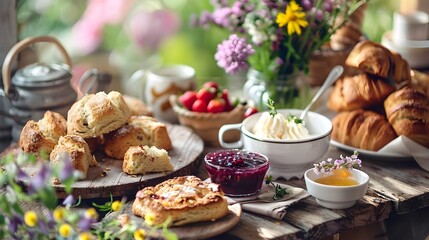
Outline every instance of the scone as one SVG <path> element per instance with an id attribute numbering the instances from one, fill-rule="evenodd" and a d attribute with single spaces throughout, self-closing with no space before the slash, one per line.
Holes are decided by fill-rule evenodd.
<path id="1" fill-rule="evenodd" d="M 31 153 L 39 154 L 43 151 L 48 154 L 52 151 L 56 144 L 57 144 L 60 137 L 66 135 L 66 121 L 64 117 L 60 114 L 52 111 L 46 111 L 43 118 L 38 121 L 30 120 L 24 126 L 20 136 L 19 143 L 20 146 L 24 152 Z"/>
<path id="2" fill-rule="evenodd" d="M 174 167 L 171 163 L 170 158 L 167 151 L 163 149 L 159 149 L 153 145 L 152 147 L 146 146 L 131 146 L 125 154 L 123 164 L 123 172 L 130 174 L 144 174 L 156 172 L 161 172 L 172 171 Z"/>
<path id="3" fill-rule="evenodd" d="M 50 155 L 51 163 L 54 164 L 58 164 L 62 161 L 64 157 L 70 157 L 72 164 L 74 168 L 82 173 L 82 179 L 86 178 L 89 166 L 98 166 L 97 162 L 94 157 L 91 153 L 88 145 L 82 137 L 75 135 L 67 135 L 60 138 L 58 143 L 53 150 Z"/>
<path id="4" fill-rule="evenodd" d="M 172 219 L 172 225 L 176 226 L 194 222 L 211 221 L 216 220 L 228 214 L 228 204 L 224 195 L 218 184 L 204 182 L 200 179 L 194 176 L 183 176 L 167 180 L 155 186 L 145 188 L 137 192 L 135 201 L 133 203 L 132 210 L 133 214 L 144 218 L 149 217 L 154 220 L 152 224 L 156 225 L 165 222 L 170 215 Z"/>
<path id="5" fill-rule="evenodd" d="M 131 115 L 130 111 L 122 96 L 119 92 L 113 91 L 107 94 L 103 92 L 99 92 L 95 94 L 89 94 L 73 104 L 68 112 L 67 121 L 67 133 L 69 134 L 78 135 L 84 138 L 96 137 L 117 129 L 126 123 Z"/>
<path id="6" fill-rule="evenodd" d="M 142 101 L 138 99 L 127 95 L 123 95 L 123 97 L 131 112 L 131 115 L 134 116 L 153 116 L 153 114 L 149 107 L 146 106 Z"/>
<path id="7" fill-rule="evenodd" d="M 123 159 L 126 151 L 132 146 L 148 145 L 167 150 L 171 150 L 172 146 L 171 140 L 168 134 L 166 124 L 159 122 L 154 118 L 146 116 L 132 116 L 127 124 L 114 131 L 111 132 L 105 135 L 104 151 L 107 156 L 117 159 Z"/>

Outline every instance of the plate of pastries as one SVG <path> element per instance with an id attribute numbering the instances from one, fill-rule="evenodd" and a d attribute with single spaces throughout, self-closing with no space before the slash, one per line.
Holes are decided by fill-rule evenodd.
<path id="1" fill-rule="evenodd" d="M 134 200 L 126 203 L 120 211 L 110 213 L 106 218 L 117 218 L 121 219 L 125 215 L 128 221 L 133 221 L 137 223 L 141 223 L 145 222 L 150 225 L 158 225 L 169 220 L 169 229 L 178 235 L 179 239 L 204 239 L 212 237 L 222 233 L 230 229 L 239 222 L 242 210 L 240 204 L 237 203 L 229 205 L 225 196 L 222 190 L 218 184 L 204 181 L 197 177 L 189 175 L 172 178 L 164 181 L 154 186 L 149 186 L 137 192 Z M 142 227 L 147 227 L 143 223 Z"/>
<path id="2" fill-rule="evenodd" d="M 429 149 L 429 76 L 424 73 L 410 69 L 409 64 L 398 54 L 389 50 L 380 44 L 367 40 L 358 43 L 352 50 L 344 63 L 355 70 L 355 74 L 342 77 L 337 81 L 328 97 L 327 106 L 337 114 L 332 118 L 333 128 L 331 144 L 340 148 L 351 151 L 357 150 L 361 153 L 374 156 L 383 159 L 399 160 L 412 159 L 412 156 L 383 150 L 383 148 L 400 136 L 405 136 L 421 147 Z"/>
<path id="3" fill-rule="evenodd" d="M 79 195 L 83 198 L 94 198 L 129 195 L 135 193 L 144 186 L 156 184 L 166 179 L 181 175 L 188 174 L 197 165 L 196 160 L 203 150 L 203 141 L 188 128 L 178 125 L 172 125 L 161 122 L 140 108 L 136 109 L 136 99 L 122 96 L 120 92 L 112 91 L 108 93 L 102 92 L 87 95 L 74 103 L 69 110 L 66 117 L 52 111 L 47 111 L 39 121 L 29 120 L 24 126 L 20 136 L 18 147 L 22 151 L 39 156 L 42 152 L 48 155 L 52 164 L 61 164 L 65 157 L 70 159 L 74 168 L 80 172 L 80 178 L 73 186 L 73 194 Z M 59 199 L 66 196 L 64 187 L 59 181 L 54 181 Z M 38 171 L 34 166 L 29 166 L 24 169 L 30 173 Z"/>

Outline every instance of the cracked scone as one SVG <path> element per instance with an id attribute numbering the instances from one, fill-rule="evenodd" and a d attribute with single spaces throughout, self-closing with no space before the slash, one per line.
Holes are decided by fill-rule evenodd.
<path id="1" fill-rule="evenodd" d="M 132 116 L 127 123 L 118 129 L 105 135 L 104 151 L 107 156 L 117 159 L 124 159 L 125 152 L 132 146 L 137 146 L 144 145 L 155 146 L 162 149 L 169 150 L 172 148 L 172 143 L 165 124 L 152 117 L 144 116 Z"/>
<path id="2" fill-rule="evenodd" d="M 82 179 L 86 178 L 88 170 L 90 166 L 97 166 L 98 164 L 94 157 L 91 153 L 88 145 L 85 140 L 81 137 L 76 135 L 68 135 L 60 137 L 60 138 L 58 143 L 50 154 L 51 164 L 60 164 L 64 159 L 64 157 L 70 157 L 73 168 L 81 172 L 82 174 Z"/>
<path id="3" fill-rule="evenodd" d="M 183 225 L 189 223 L 208 221 L 213 221 L 222 217 L 228 214 L 228 203 L 223 193 L 218 184 L 204 182 L 200 179 L 194 176 L 182 176 L 167 180 L 155 186 L 147 187 L 137 192 L 136 197 L 133 203 L 132 211 L 135 215 L 153 220 L 151 223 L 155 225 L 165 222 L 171 215 L 171 225 L 176 226 Z"/>
<path id="4" fill-rule="evenodd" d="M 67 133 L 69 134 L 78 135 L 84 138 L 93 138 L 117 129 L 126 123 L 131 115 L 130 111 L 122 96 L 119 92 L 113 91 L 107 94 L 104 92 L 99 92 L 95 94 L 91 94 L 87 95 L 78 101 L 74 103 L 68 112 L 67 121 Z"/>
<path id="5" fill-rule="evenodd" d="M 58 141 L 60 137 L 66 135 L 67 130 L 65 118 L 61 114 L 54 112 L 50 111 L 46 111 L 43 118 L 38 121 L 30 120 L 24 126 L 20 136 L 19 143 L 20 146 L 24 152 L 38 154 L 42 151 L 48 154 L 53 150 Z"/>
<path id="6" fill-rule="evenodd" d="M 123 167 L 123 172 L 130 174 L 144 174 L 156 172 L 161 172 L 172 171 L 174 168 L 171 163 L 170 158 L 167 151 L 163 149 L 159 149 L 153 145 L 152 147 L 146 146 L 131 146 L 127 151 L 124 156 Z"/>

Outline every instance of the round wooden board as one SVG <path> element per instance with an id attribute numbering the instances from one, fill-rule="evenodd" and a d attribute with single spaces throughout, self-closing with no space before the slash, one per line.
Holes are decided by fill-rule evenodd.
<path id="1" fill-rule="evenodd" d="M 151 186 L 176 176 L 191 175 L 198 167 L 198 156 L 202 153 L 204 145 L 203 140 L 190 129 L 184 126 L 178 125 L 172 125 L 168 124 L 167 129 L 172 142 L 173 148 L 167 152 L 175 169 L 171 172 L 157 173 L 142 175 L 128 175 L 122 171 L 122 160 L 117 160 L 108 158 L 101 154 L 96 154 L 96 158 L 100 166 L 89 168 L 86 179 L 77 182 L 72 185 L 72 193 L 75 198 L 79 196 L 83 199 L 100 198 L 108 198 L 112 195 L 113 197 L 124 196 L 134 196 L 137 191 L 147 186 Z M 62 199 L 69 195 L 66 193 L 63 185 L 55 185 L 58 197 Z M 34 166 L 27 166 L 24 170 L 31 175 L 38 169 Z"/>
<path id="2" fill-rule="evenodd" d="M 194 239 L 205 239 L 213 237 L 223 233 L 229 230 L 239 223 L 242 210 L 241 205 L 238 203 L 228 206 L 230 212 L 225 216 L 221 218 L 214 221 L 207 222 L 203 222 L 187 224 L 182 226 L 169 227 L 170 230 L 177 234 L 178 238 L 181 239 L 193 240 Z M 126 214 L 130 215 L 132 220 L 139 224 L 142 223 L 144 227 L 143 219 L 132 214 L 132 202 L 127 202 L 124 206 L 120 211 L 116 212 L 109 213 L 105 218 L 116 218 L 122 214 Z"/>

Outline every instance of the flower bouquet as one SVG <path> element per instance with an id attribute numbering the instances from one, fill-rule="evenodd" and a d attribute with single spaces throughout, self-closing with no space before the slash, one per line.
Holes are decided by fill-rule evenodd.
<path id="1" fill-rule="evenodd" d="M 268 98 L 274 99 L 278 105 L 283 107 L 291 100 L 299 95 L 295 85 L 295 80 L 291 77 L 308 73 L 310 57 L 314 51 L 319 49 L 329 41 L 331 36 L 348 21 L 350 15 L 366 1 L 362 0 L 264 0 L 260 1 L 252 0 L 237 0 L 232 2 L 224 0 L 212 0 L 213 12 L 205 11 L 193 20 L 195 25 L 204 27 L 213 25 L 226 29 L 232 33 L 228 38 L 218 45 L 215 56 L 218 66 L 224 68 L 226 73 L 233 74 L 251 69 L 248 73 L 258 80 L 265 90 L 252 92 L 251 88 L 256 84 L 247 82 L 250 86 L 245 86 L 244 94 L 250 97 L 255 97 L 260 106 L 265 106 Z M 256 89 L 262 89 L 259 85 Z M 264 94 L 266 90 L 269 94 Z"/>

